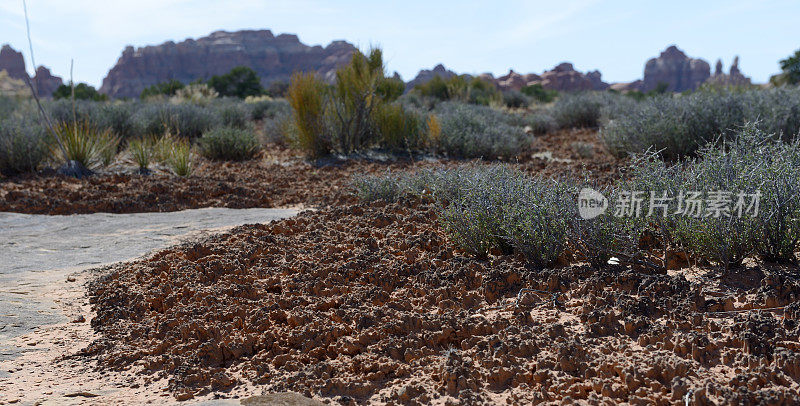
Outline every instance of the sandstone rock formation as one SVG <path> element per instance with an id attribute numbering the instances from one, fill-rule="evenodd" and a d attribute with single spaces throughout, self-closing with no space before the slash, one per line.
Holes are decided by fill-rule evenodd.
<path id="1" fill-rule="evenodd" d="M 25 63 L 23 55 L 19 52 L 10 47 L 11 46 L 5 43 L 0 50 L 0 71 L 5 70 L 10 78 L 24 80 L 28 76 L 25 68 Z"/>
<path id="2" fill-rule="evenodd" d="M 544 72 L 541 76 L 541 80 L 540 84 L 546 89 L 562 91 L 604 90 L 608 88 L 608 84 L 602 81 L 600 72 L 596 70 L 584 74 L 575 70 L 571 63 L 565 62 L 556 66 L 553 70 Z"/>
<path id="3" fill-rule="evenodd" d="M 640 90 L 644 92 L 656 89 L 662 83 L 667 85 L 667 91 L 676 92 L 680 92 L 688 90 L 694 90 L 707 80 L 710 76 L 710 67 L 708 63 L 701 59 L 690 58 L 673 44 L 662 52 L 658 58 L 653 58 L 647 61 L 644 72 L 644 79 Z"/>
<path id="4" fill-rule="evenodd" d="M 344 41 L 334 41 L 326 47 L 304 45 L 296 35 L 286 34 L 275 36 L 268 30 L 246 30 L 234 32 L 218 31 L 206 37 L 190 39 L 177 43 L 169 41 L 159 45 L 140 48 L 126 47 L 116 64 L 104 79 L 100 91 L 112 97 L 138 97 L 142 90 L 148 86 L 173 79 L 186 83 L 226 73 L 235 67 L 244 65 L 254 69 L 262 79 L 262 84 L 278 81 L 287 81 L 295 71 L 316 72 L 329 81 L 333 77 L 336 67 L 348 62 L 356 47 Z"/>
<path id="5" fill-rule="evenodd" d="M 15 50 L 6 43 L 0 50 L 0 72 L 5 71 L 7 74 L 4 81 L 13 80 L 17 81 L 25 86 L 25 91 L 19 94 L 28 93 L 26 80 L 29 76 L 26 70 L 24 57 L 21 52 Z M 33 81 L 34 85 L 39 87 L 38 93 L 41 97 L 50 98 L 52 94 L 63 82 L 61 78 L 52 75 L 49 69 L 43 66 L 39 66 L 36 71 Z M 6 92 L 5 87 L 12 86 L 11 83 L 4 87 L 3 93 L 13 93 L 10 90 Z"/>
<path id="6" fill-rule="evenodd" d="M 445 68 L 442 64 L 437 64 L 432 70 L 428 70 L 424 69 L 419 72 L 415 78 L 410 81 L 406 83 L 406 91 L 412 90 L 415 86 L 420 85 L 426 83 L 432 79 L 437 76 L 441 77 L 443 79 L 447 79 L 457 75 L 456 73 Z"/>
<path id="7" fill-rule="evenodd" d="M 510 70 L 508 74 L 497 78 L 494 82 L 501 90 L 516 90 L 518 91 L 524 87 L 534 83 L 537 83 L 541 81 L 542 77 L 534 73 L 524 74 L 520 74 L 511 70 Z"/>
<path id="8" fill-rule="evenodd" d="M 634 80 L 636 81 L 628 82 L 614 83 L 609 86 L 609 89 L 621 92 L 637 91 L 641 90 L 642 84 L 642 80 Z"/>
<path id="9" fill-rule="evenodd" d="M 43 66 L 39 66 L 37 69 L 33 80 L 38 89 L 39 95 L 43 97 L 51 97 L 58 87 L 64 83 L 61 77 L 53 76 L 49 69 Z"/>
<path id="10" fill-rule="evenodd" d="M 750 78 L 742 74 L 738 66 L 739 58 L 737 55 L 734 59 L 728 74 L 723 73 L 723 65 L 721 60 L 717 61 L 714 75 L 707 80 L 707 83 L 714 85 L 727 86 L 744 86 L 752 84 Z"/>
<path id="11" fill-rule="evenodd" d="M 544 88 L 552 90 L 565 91 L 603 90 L 607 89 L 609 85 L 601 80 L 601 73 L 598 71 L 583 73 L 576 71 L 571 63 L 565 62 L 558 65 L 551 70 L 538 75 L 533 73 L 523 74 L 510 70 L 508 74 L 495 78 L 490 74 L 484 74 L 478 77 L 491 81 L 501 90 L 519 90 L 528 85 L 540 84 Z"/>

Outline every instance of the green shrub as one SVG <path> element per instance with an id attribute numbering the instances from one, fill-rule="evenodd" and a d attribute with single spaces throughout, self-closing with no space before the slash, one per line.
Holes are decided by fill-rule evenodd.
<path id="1" fill-rule="evenodd" d="M 558 95 L 558 91 L 552 90 L 544 89 L 541 84 L 534 84 L 523 87 L 520 92 L 528 96 L 541 103 L 549 103 L 556 99 Z"/>
<path id="2" fill-rule="evenodd" d="M 530 103 L 528 98 L 522 93 L 518 91 L 511 90 L 503 92 L 503 103 L 506 107 L 513 108 L 523 108 L 527 107 Z"/>
<path id="3" fill-rule="evenodd" d="M 502 103 L 503 97 L 501 93 L 494 84 L 483 79 L 479 78 L 471 78 L 466 75 L 458 75 L 445 79 L 437 75 L 427 82 L 416 86 L 414 91 L 425 97 L 429 97 L 444 101 L 460 101 L 466 103 L 483 105 L 498 104 Z"/>
<path id="4" fill-rule="evenodd" d="M 178 90 L 185 88 L 185 86 L 182 82 L 173 79 L 169 81 L 156 84 L 149 86 L 142 91 L 140 95 L 140 99 L 145 99 L 156 96 L 171 96 L 175 95 Z"/>
<path id="5" fill-rule="evenodd" d="M 425 146 L 427 139 L 423 126 L 423 122 L 417 113 L 411 110 L 407 110 L 398 104 L 381 104 L 376 107 L 373 117 L 375 127 L 382 146 L 390 150 L 418 150 Z"/>
<path id="6" fill-rule="evenodd" d="M 9 176 L 20 173 L 35 171 L 47 157 L 48 153 L 46 132 L 38 122 L 28 116 L 16 117 L 17 116 L 0 120 L 0 175 Z"/>
<path id="7" fill-rule="evenodd" d="M 78 100 L 83 100 L 104 101 L 108 99 L 107 95 L 99 93 L 94 87 L 85 83 L 80 83 L 74 86 L 74 98 Z M 72 86 L 61 84 L 52 95 L 54 99 L 72 99 Z"/>
<path id="8" fill-rule="evenodd" d="M 220 96 L 227 97 L 236 97 L 244 99 L 249 96 L 262 95 L 264 91 L 257 73 L 251 68 L 244 66 L 239 66 L 232 69 L 227 74 L 212 76 L 208 81 L 208 85 L 216 91 Z"/>
<path id="9" fill-rule="evenodd" d="M 133 159 L 137 164 L 141 173 L 145 173 L 149 170 L 149 166 L 155 155 L 155 151 L 154 150 L 157 142 L 154 137 L 142 137 L 144 138 L 133 139 L 128 142 L 128 149 Z"/>
<path id="10" fill-rule="evenodd" d="M 227 128 L 223 127 L 212 130 L 203 135 L 198 141 L 201 154 L 207 158 L 214 160 L 240 161 L 253 158 L 259 149 L 258 141 L 256 136 L 252 131 L 235 128 Z"/>
<path id="11" fill-rule="evenodd" d="M 175 175 L 182 177 L 188 177 L 193 171 L 193 164 L 191 146 L 190 142 L 184 138 L 180 138 L 170 134 L 166 134 L 158 140 L 155 151 L 157 156 L 166 163 Z"/>
<path id="12" fill-rule="evenodd" d="M 304 151 L 309 158 L 317 158 L 328 154 L 331 147 L 330 134 L 325 131 L 325 113 L 327 86 L 312 74 L 295 73 L 292 77 L 291 83 L 287 93 L 287 97 L 292 108 L 293 125 L 287 133 L 287 138 L 297 147 Z"/>
<path id="13" fill-rule="evenodd" d="M 794 54 L 779 62 L 782 71 L 780 74 L 770 77 L 770 83 L 775 86 L 790 85 L 795 85 L 800 84 L 800 49 L 794 52 Z"/>

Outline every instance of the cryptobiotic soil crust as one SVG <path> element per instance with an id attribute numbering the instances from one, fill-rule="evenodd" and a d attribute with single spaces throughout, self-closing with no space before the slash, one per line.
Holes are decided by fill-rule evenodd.
<path id="1" fill-rule="evenodd" d="M 163 250 L 148 258 L 112 268 L 88 285 L 96 340 L 73 357 L 93 362 L 109 371 L 136 371 L 144 386 L 163 384 L 174 400 L 231 396 L 248 387 L 264 392 L 294 391 L 326 402 L 346 404 L 511 404 L 588 402 L 594 404 L 708 404 L 796 404 L 800 402 L 799 283 L 796 270 L 751 263 L 744 269 L 729 272 L 693 266 L 660 275 L 620 266 L 597 270 L 576 262 L 545 270 L 529 269 L 519 257 L 497 255 L 484 262 L 466 256 L 453 247 L 437 228 L 435 207 L 415 201 L 398 204 L 355 205 L 303 213 L 297 217 L 264 225 L 247 225 L 209 239 Z"/>
<path id="2" fill-rule="evenodd" d="M 44 173 L 0 180 L 0 212 L 15 212 L 33 214 L 76 214 L 102 212 L 117 213 L 160 212 L 209 207 L 245 208 L 298 206 L 321 207 L 346 204 L 351 201 L 349 185 L 353 175 L 376 174 L 460 165 L 467 163 L 488 164 L 479 160 L 469 161 L 438 158 L 412 159 L 405 157 L 397 157 L 381 161 L 358 159 L 335 160 L 330 159 L 315 163 L 306 162 L 294 152 L 272 146 L 257 159 L 240 163 L 208 161 L 198 157 L 193 174 L 184 179 L 160 170 L 148 175 L 136 174 L 132 163 L 116 165 L 118 170 L 104 171 L 88 178 L 78 179 Z M 540 137 L 534 141 L 528 154 L 508 160 L 508 164 L 526 172 L 556 176 L 573 176 L 581 172 L 601 181 L 616 179 L 623 164 L 608 154 L 592 130 L 568 130 Z M 581 155 L 571 146 L 574 141 L 593 146 L 591 156 Z"/>

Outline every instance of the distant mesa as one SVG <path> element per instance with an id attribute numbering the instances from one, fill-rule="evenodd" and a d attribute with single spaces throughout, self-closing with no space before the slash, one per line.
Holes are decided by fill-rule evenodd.
<path id="1" fill-rule="evenodd" d="M 117 62 L 104 79 L 100 91 L 114 98 L 129 97 L 138 97 L 143 89 L 151 85 L 171 80 L 189 83 L 198 79 L 205 80 L 215 75 L 225 74 L 236 66 L 247 66 L 255 70 L 265 86 L 274 81 L 288 81 L 295 71 L 315 72 L 328 81 L 333 79 L 336 68 L 348 62 L 356 47 L 344 41 L 334 41 L 325 47 L 304 45 L 294 34 L 282 34 L 275 37 L 270 30 L 245 30 L 236 32 L 216 31 L 208 36 L 177 43 L 170 41 L 154 46 L 147 46 L 142 48 L 126 47 Z"/>
<path id="2" fill-rule="evenodd" d="M 0 50 L 0 71 L 5 71 L 7 80 L 14 80 L 13 89 L 19 88 L 16 82 L 20 82 L 26 85 L 26 80 L 29 76 L 25 68 L 25 61 L 22 53 L 15 50 L 9 45 L 5 43 Z M 58 87 L 63 84 L 63 80 L 59 77 L 52 75 L 49 69 L 43 66 L 39 66 L 36 70 L 35 75 L 32 79 L 35 86 L 38 86 L 38 92 L 41 97 L 49 98 Z M 4 94 L 7 89 L 3 88 Z M 12 86 L 9 81 L 9 88 Z M 10 89 L 7 93 L 11 93 Z"/>
<path id="3" fill-rule="evenodd" d="M 526 86 L 539 84 L 546 89 L 562 91 L 603 90 L 607 89 L 609 85 L 601 80 L 601 73 L 597 71 L 583 73 L 576 71 L 571 63 L 566 62 L 558 65 L 551 70 L 545 72 L 540 75 L 533 73 L 521 74 L 511 70 L 505 75 L 495 78 L 491 73 L 485 73 L 477 76 L 494 84 L 501 90 L 520 90 Z M 432 70 L 423 70 L 411 81 L 407 85 L 408 90 L 417 85 L 425 83 L 434 77 L 439 76 L 445 79 L 457 75 L 440 64 Z"/>

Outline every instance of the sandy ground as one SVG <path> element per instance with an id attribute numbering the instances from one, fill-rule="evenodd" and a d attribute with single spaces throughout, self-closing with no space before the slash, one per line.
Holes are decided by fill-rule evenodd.
<path id="1" fill-rule="evenodd" d="M 199 240 L 241 224 L 262 223 L 297 214 L 297 209 L 201 209 L 167 213 L 49 216 L 0 213 L 0 227 L 3 231 L 0 241 L 3 257 L 0 267 L 0 397 L 0 403 L 78 404 L 93 403 L 105 404 L 155 401 L 162 404 L 165 396 L 170 399 L 159 382 L 145 382 L 137 375 L 121 371 L 111 374 L 105 373 L 92 362 L 79 355 L 82 349 L 98 338 L 88 322 L 94 317 L 86 297 L 85 283 L 104 269 L 84 270 L 89 267 L 136 258 L 153 250 L 182 242 Z"/>

